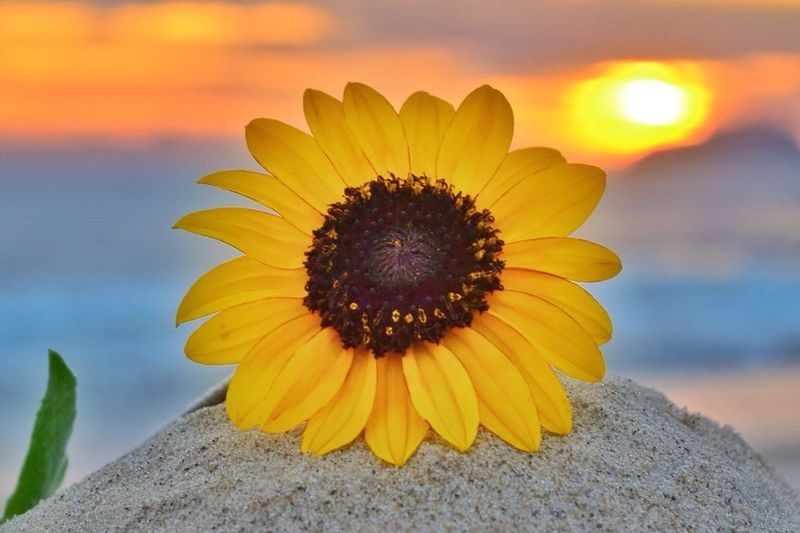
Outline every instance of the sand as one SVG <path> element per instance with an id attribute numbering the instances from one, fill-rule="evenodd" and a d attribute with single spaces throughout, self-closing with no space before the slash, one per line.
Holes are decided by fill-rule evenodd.
<path id="1" fill-rule="evenodd" d="M 533 529 L 556 530 L 745 530 L 800 531 L 800 505 L 795 494 L 733 430 L 673 406 L 661 394 L 615 377 L 601 384 L 567 383 L 576 414 L 575 432 L 566 437 L 546 435 L 539 454 L 521 454 L 487 432 L 481 432 L 472 451 L 461 455 L 431 435 L 405 468 L 387 467 L 370 454 L 361 440 L 346 449 L 321 458 L 299 454 L 299 431 L 282 435 L 237 431 L 229 422 L 221 405 L 204 406 L 178 419 L 139 448 L 0 528 L 4 531 L 109 531 L 298 530 L 462 530 Z"/>
<path id="2" fill-rule="evenodd" d="M 796 491 L 800 491 L 800 400 L 800 364 L 795 362 L 769 368 L 747 369 L 736 369 L 725 372 L 713 371 L 683 375 L 643 374 L 637 381 L 662 392 L 677 405 L 702 413 L 712 419 L 729 424 L 779 472 Z"/>

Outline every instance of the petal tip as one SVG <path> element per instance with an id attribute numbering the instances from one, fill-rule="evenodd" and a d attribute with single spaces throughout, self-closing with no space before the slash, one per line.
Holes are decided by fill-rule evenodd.
<path id="1" fill-rule="evenodd" d="M 456 442 L 455 438 L 454 440 L 447 439 L 459 452 L 464 453 L 468 451 L 471 448 L 475 441 L 477 436 L 477 426 L 476 426 L 474 434 L 466 434 L 462 436 Z"/>
<path id="2" fill-rule="evenodd" d="M 209 185 L 214 183 L 215 179 L 221 172 L 212 172 L 214 173 L 207 174 L 199 178 L 196 183 L 198 184 Z"/>
<path id="3" fill-rule="evenodd" d="M 613 254 L 616 256 L 617 262 L 616 267 L 617 269 L 615 275 L 619 274 L 623 269 L 623 265 L 620 257 L 615 253 Z"/>
<path id="4" fill-rule="evenodd" d="M 309 108 L 315 100 L 324 99 L 324 98 L 331 99 L 336 99 L 323 91 L 311 88 L 306 88 L 303 94 L 303 100 L 304 108 Z"/>
<path id="5" fill-rule="evenodd" d="M 186 296 L 184 296 L 180 303 L 176 312 L 175 319 L 175 327 L 200 317 L 193 317 L 191 314 L 191 310 L 188 306 Z"/>
<path id="6" fill-rule="evenodd" d="M 592 383 L 597 383 L 602 381 L 605 375 L 606 371 L 605 363 L 597 372 L 593 372 L 585 377 L 585 381 Z"/>
<path id="7" fill-rule="evenodd" d="M 569 419 L 564 421 L 564 425 L 558 427 L 548 428 L 549 432 L 562 436 L 567 435 L 572 432 L 573 426 L 573 421 L 570 415 Z"/>
<path id="8" fill-rule="evenodd" d="M 262 118 L 255 118 L 248 122 L 245 127 L 245 140 L 249 147 L 256 140 L 252 137 L 258 133 L 256 132 L 265 130 L 267 125 L 274 122 L 279 122 L 272 119 Z"/>
<path id="9" fill-rule="evenodd" d="M 355 91 L 357 91 L 363 87 L 362 83 L 350 81 L 346 83 L 343 93 L 345 96 L 350 95 Z"/>
<path id="10" fill-rule="evenodd" d="M 187 214 L 183 216 L 179 219 L 173 224 L 172 229 L 178 229 L 189 230 L 195 220 L 202 212 L 193 212 Z"/>
<path id="11" fill-rule="evenodd" d="M 228 416 L 230 421 L 240 430 L 248 430 L 252 428 L 254 424 L 247 425 L 237 414 L 232 406 L 232 402 L 231 402 L 226 399 L 225 405 Z"/>
<path id="12" fill-rule="evenodd" d="M 521 442 L 513 446 L 518 450 L 524 453 L 535 453 L 539 451 L 540 447 L 540 441 L 529 441 L 527 442 Z"/>
<path id="13" fill-rule="evenodd" d="M 496 97 L 500 97 L 503 101 L 508 101 L 503 92 L 489 84 L 484 84 L 479 87 L 473 91 L 473 94 L 479 94 L 483 93 L 490 94 Z"/>
<path id="14" fill-rule="evenodd" d="M 351 97 L 358 93 L 363 95 L 368 94 L 375 96 L 376 95 L 381 98 L 385 100 L 385 96 L 376 89 L 369 85 L 361 82 L 354 82 L 352 81 L 347 83 L 345 87 L 344 94 L 346 95 L 350 94 Z"/>
<path id="15" fill-rule="evenodd" d="M 260 118 L 255 118 L 250 120 L 246 125 L 245 128 L 248 129 L 255 127 L 256 127 L 264 121 L 269 119 L 262 118 L 258 117 Z"/>
<path id="16" fill-rule="evenodd" d="M 171 229 L 185 229 L 186 221 L 187 217 L 191 216 L 189 215 L 184 215 L 184 216 L 177 220 L 173 225 Z"/>

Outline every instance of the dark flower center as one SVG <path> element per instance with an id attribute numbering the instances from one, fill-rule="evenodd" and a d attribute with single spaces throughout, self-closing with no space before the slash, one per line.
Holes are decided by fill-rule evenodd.
<path id="1" fill-rule="evenodd" d="M 439 246 L 435 235 L 426 226 L 394 224 L 374 239 L 372 248 L 368 251 L 366 257 L 367 276 L 373 284 L 397 287 L 407 287 L 420 284 L 442 271 L 446 260 L 443 249 Z"/>
<path id="2" fill-rule="evenodd" d="M 477 211 L 471 197 L 455 191 L 445 182 L 411 175 L 408 179 L 380 177 L 359 188 L 346 188 L 344 201 L 331 205 L 322 226 L 316 230 L 305 264 L 308 275 L 304 305 L 322 316 L 322 326 L 332 326 L 338 331 L 345 347 L 365 346 L 378 356 L 390 351 L 402 353 L 413 343 L 420 341 L 438 342 L 449 328 L 469 326 L 474 313 L 487 310 L 486 293 L 502 289 L 499 276 L 504 264 L 498 257 L 503 245 L 492 225 L 493 218 L 487 210 Z"/>

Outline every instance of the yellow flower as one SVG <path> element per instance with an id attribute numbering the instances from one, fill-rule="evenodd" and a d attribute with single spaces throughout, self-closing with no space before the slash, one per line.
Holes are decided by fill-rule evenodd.
<path id="1" fill-rule="evenodd" d="M 561 435 L 572 430 L 571 407 L 553 367 L 578 380 L 600 381 L 606 368 L 598 346 L 611 338 L 611 320 L 597 301 L 574 281 L 588 282 L 611 278 L 622 268 L 615 253 L 588 241 L 566 237 L 588 218 L 604 192 L 605 174 L 596 167 L 568 163 L 555 149 L 526 148 L 509 152 L 513 129 L 512 109 L 502 93 L 486 85 L 470 93 L 458 108 L 423 91 L 412 94 L 397 113 L 384 97 L 365 84 L 347 84 L 342 102 L 316 90 L 305 91 L 304 108 L 311 135 L 273 119 L 256 119 L 245 128 L 248 149 L 269 174 L 237 170 L 213 173 L 199 181 L 248 197 L 278 213 L 246 208 L 218 208 L 183 216 L 176 227 L 226 242 L 245 254 L 208 271 L 189 289 L 177 313 L 178 324 L 216 312 L 187 339 L 186 356 L 203 364 L 238 364 L 225 401 L 230 418 L 238 427 L 283 433 L 306 421 L 301 450 L 324 454 L 350 443 L 362 433 L 375 455 L 400 466 L 413 454 L 430 427 L 460 451 L 470 448 L 480 424 L 520 450 L 537 451 L 543 428 Z"/>

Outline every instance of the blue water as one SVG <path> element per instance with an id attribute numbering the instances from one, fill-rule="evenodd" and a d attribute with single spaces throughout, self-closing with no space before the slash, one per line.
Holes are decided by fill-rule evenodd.
<path id="1" fill-rule="evenodd" d="M 76 373 L 79 384 L 79 416 L 72 445 L 70 479 L 75 479 L 123 453 L 182 410 L 189 402 L 231 370 L 193 364 L 182 357 L 182 345 L 192 326 L 174 328 L 174 310 L 187 286 L 209 267 L 234 254 L 220 244 L 169 229 L 184 212 L 213 206 L 242 204 L 229 195 L 193 184 L 202 173 L 247 159 L 227 151 L 194 152 L 165 161 L 145 151 L 104 158 L 101 147 L 82 154 L 60 154 L 63 158 L 39 159 L 32 154 L 15 156 L 0 171 L 0 398 L 0 500 L 11 489 L 46 377 L 46 349 L 60 350 Z M 695 373 L 717 368 L 776 366 L 800 356 L 800 276 L 790 269 L 752 263 L 748 268 L 722 276 L 690 271 L 677 274 L 622 241 L 616 247 L 626 261 L 623 274 L 610 282 L 589 287 L 614 317 L 615 337 L 604 349 L 611 372 Z"/>

